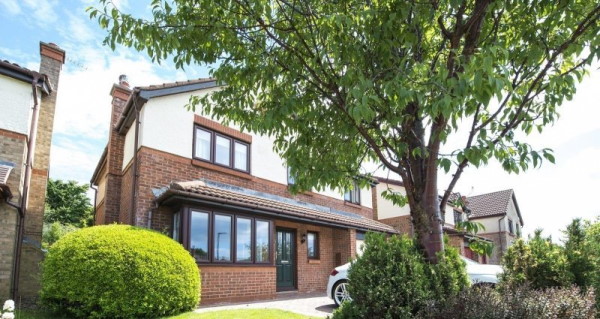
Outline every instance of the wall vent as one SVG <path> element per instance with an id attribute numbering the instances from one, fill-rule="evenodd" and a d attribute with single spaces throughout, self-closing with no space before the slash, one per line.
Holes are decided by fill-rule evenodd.
<path id="1" fill-rule="evenodd" d="M 8 179 L 11 172 L 14 167 L 14 163 L 8 162 L 0 161 L 0 184 L 7 184 Z"/>

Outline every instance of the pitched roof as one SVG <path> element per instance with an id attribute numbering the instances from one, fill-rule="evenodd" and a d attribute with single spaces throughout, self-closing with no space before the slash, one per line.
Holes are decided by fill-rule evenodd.
<path id="1" fill-rule="evenodd" d="M 513 200 L 515 205 L 516 210 L 522 226 L 523 222 L 521 215 L 514 193 L 515 192 L 511 189 L 468 197 L 467 200 L 467 206 L 471 211 L 470 219 L 475 219 L 496 216 L 506 215 L 511 200 Z"/>
<path id="2" fill-rule="evenodd" d="M 161 89 L 177 87 L 200 83 L 214 82 L 217 80 L 214 78 L 199 78 L 197 79 L 190 80 L 184 81 L 180 81 L 158 84 L 159 85 L 154 85 L 135 87 L 140 89 L 141 90 L 157 90 Z"/>
<path id="3" fill-rule="evenodd" d="M 53 89 L 51 84 L 47 76 L 36 71 L 33 71 L 14 63 L 12 63 L 6 60 L 0 60 L 0 74 L 11 77 L 18 80 L 28 83 L 32 83 L 33 79 L 37 79 L 36 85 L 42 89 L 44 93 L 49 94 Z"/>
<path id="4" fill-rule="evenodd" d="M 302 202 L 270 194 L 263 193 L 235 186 L 204 180 L 206 181 L 195 181 L 171 183 L 168 188 L 158 191 L 156 200 L 159 204 L 166 202 L 171 198 L 178 196 L 191 199 L 196 199 L 223 204 L 228 204 L 235 207 L 245 208 L 260 213 L 273 215 L 281 218 L 285 218 L 318 224 L 330 225 L 338 227 L 353 228 L 360 230 L 385 232 L 390 233 L 398 233 L 393 227 L 356 214 L 332 209 L 328 207 Z"/>

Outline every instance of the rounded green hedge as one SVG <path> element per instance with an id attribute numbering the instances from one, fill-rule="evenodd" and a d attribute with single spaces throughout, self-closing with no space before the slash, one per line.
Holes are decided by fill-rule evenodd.
<path id="1" fill-rule="evenodd" d="M 178 243 L 166 236 L 154 231 L 125 225 L 108 225 L 87 228 L 68 234 L 51 246 L 43 264 L 41 299 L 44 305 L 55 311 L 66 312 L 75 317 L 106 318 L 151 318 L 174 314 L 190 310 L 198 304 L 200 296 L 200 276 L 198 267 L 189 253 Z"/>

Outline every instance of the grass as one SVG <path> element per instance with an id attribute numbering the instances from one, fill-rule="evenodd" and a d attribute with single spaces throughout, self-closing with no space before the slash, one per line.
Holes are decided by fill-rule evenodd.
<path id="1" fill-rule="evenodd" d="M 234 310 L 225 310 L 201 313 L 189 312 L 163 319 L 243 319 L 277 319 L 281 318 L 292 319 L 312 319 L 316 318 L 286 311 L 274 309 L 238 309 Z M 18 310 L 14 319 L 62 319 L 61 317 L 57 317 L 42 311 Z"/>
<path id="2" fill-rule="evenodd" d="M 199 313 L 191 312 L 172 317 L 168 319 L 277 319 L 281 318 L 292 319 L 310 319 L 317 318 L 291 312 L 274 309 L 237 309 L 235 310 L 224 310 L 211 312 Z"/>

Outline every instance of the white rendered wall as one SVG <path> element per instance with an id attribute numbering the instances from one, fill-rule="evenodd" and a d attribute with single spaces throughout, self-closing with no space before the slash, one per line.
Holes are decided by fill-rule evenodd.
<path id="1" fill-rule="evenodd" d="M 202 112 L 202 108 L 197 108 L 195 113 L 184 108 L 189 103 L 189 98 L 193 93 L 201 96 L 214 92 L 217 88 L 189 93 L 185 93 L 153 98 L 146 103 L 140 114 L 141 123 L 140 127 L 139 146 L 144 146 L 191 159 L 193 150 L 194 114 L 211 118 Z M 287 184 L 287 169 L 283 161 L 273 150 L 273 141 L 270 137 L 248 133 L 252 136 L 250 172 L 253 176 L 282 184 Z M 361 189 L 361 205 L 372 209 L 372 198 L 370 188 Z M 133 150 L 133 144 L 127 141 L 135 139 L 129 136 L 134 130 L 130 128 L 125 143 L 124 165 L 125 167 L 133 155 L 127 152 L 129 143 Z M 338 199 L 343 199 L 343 193 L 339 191 L 329 190 L 315 192 L 323 195 Z M 238 126 L 231 123 L 227 126 L 240 130 Z"/>
<path id="2" fill-rule="evenodd" d="M 31 84 L 5 76 L 0 76 L 0 129 L 11 131 L 22 134 L 28 135 L 31 118 L 31 110 L 33 106 L 33 100 Z"/>
<path id="3" fill-rule="evenodd" d="M 123 154 L 123 158 L 122 169 L 126 169 L 125 168 L 133 158 L 135 137 L 135 125 L 132 125 L 128 131 L 125 138 Z"/>
<path id="4" fill-rule="evenodd" d="M 406 195 L 405 187 L 392 184 L 388 184 L 381 182 L 376 186 L 377 198 L 377 203 L 378 219 L 385 219 L 395 217 L 410 215 L 410 209 L 408 204 L 402 207 L 394 206 L 392 202 L 382 197 L 381 193 L 389 188 L 391 188 L 394 192 L 398 192 L 404 195 Z"/>

